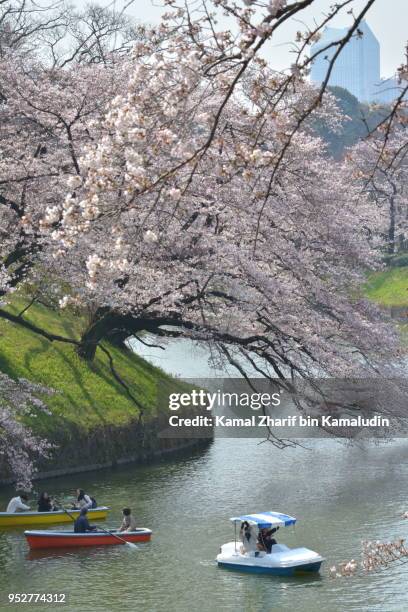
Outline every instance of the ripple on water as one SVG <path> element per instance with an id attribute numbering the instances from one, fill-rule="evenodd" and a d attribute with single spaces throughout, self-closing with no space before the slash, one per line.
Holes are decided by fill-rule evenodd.
<path id="1" fill-rule="evenodd" d="M 362 612 L 382 610 L 400 612 L 408 609 L 407 581 L 408 564 L 365 577 L 331 580 L 323 569 L 321 576 L 292 579 L 235 573 L 218 568 L 214 560 L 221 544 L 234 537 L 228 518 L 233 515 L 273 508 L 299 517 L 297 528 L 279 531 L 279 538 L 290 546 L 303 545 L 318 551 L 332 563 L 359 557 L 361 539 L 386 539 L 407 535 L 408 521 L 401 519 L 402 510 L 408 510 L 406 495 L 408 480 L 408 444 L 404 441 L 386 446 L 364 449 L 342 447 L 333 441 L 312 441 L 313 451 L 300 449 L 280 451 L 252 440 L 217 439 L 208 449 L 192 457 L 144 466 L 134 466 L 44 481 L 35 486 L 58 495 L 69 495 L 78 484 L 93 493 L 98 500 L 113 507 L 106 526 L 113 527 L 119 523 L 121 507 L 130 505 L 140 525 L 153 528 L 153 542 L 139 545 L 137 552 L 121 546 L 78 550 L 69 552 L 53 551 L 29 553 L 21 530 L 0 533 L 0 592 L 66 592 L 69 596 L 68 610 L 183 612 L 231 611 L 235 612 L 294 611 Z M 1 490 L 0 505 L 4 506 L 11 491 Z"/>

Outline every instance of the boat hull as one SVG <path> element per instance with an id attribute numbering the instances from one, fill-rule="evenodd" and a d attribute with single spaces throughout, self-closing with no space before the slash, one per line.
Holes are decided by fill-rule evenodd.
<path id="1" fill-rule="evenodd" d="M 25 531 L 25 536 L 31 549 L 64 548 L 116 545 L 124 545 L 125 543 L 117 538 L 119 537 L 127 542 L 136 543 L 150 541 L 152 532 L 149 529 L 141 528 L 135 531 L 126 533 L 120 532 L 114 532 L 118 537 L 104 532 L 96 532 L 78 533 L 62 531 Z"/>
<path id="2" fill-rule="evenodd" d="M 222 546 L 220 553 L 217 557 L 217 562 L 220 567 L 231 570 L 250 573 L 258 573 L 282 576 L 292 576 L 302 574 L 307 574 L 319 572 L 321 565 L 324 560 L 319 554 L 306 548 L 299 548 L 291 549 L 285 545 L 281 544 L 273 545 L 271 553 L 259 552 L 253 551 L 249 553 L 241 553 L 239 549 L 239 545 L 231 542 Z"/>
<path id="3" fill-rule="evenodd" d="M 235 563 L 228 563 L 218 562 L 218 566 L 230 570 L 248 573 L 265 574 L 280 576 L 294 576 L 304 574 L 315 573 L 319 572 L 322 561 L 316 562 L 294 567 L 266 567 L 243 565 Z"/>
<path id="4" fill-rule="evenodd" d="M 47 512 L 22 512 L 14 513 L 0 512 L 0 528 L 7 527 L 24 526 L 46 524 L 68 523 L 72 523 L 74 519 L 62 510 L 57 511 Z M 105 519 L 110 508 L 108 507 L 103 506 L 88 510 L 88 516 L 91 521 L 96 520 Z M 69 510 L 69 514 L 75 519 L 79 516 L 80 510 Z"/>

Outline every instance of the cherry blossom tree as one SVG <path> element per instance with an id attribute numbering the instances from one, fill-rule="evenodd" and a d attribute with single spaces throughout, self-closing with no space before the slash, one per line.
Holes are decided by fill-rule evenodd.
<path id="1" fill-rule="evenodd" d="M 244 372 L 247 364 L 272 377 L 374 375 L 398 354 L 398 337 L 379 310 L 358 296 L 365 271 L 380 266 L 382 215 L 371 196 L 350 173 L 350 163 L 328 162 L 323 143 L 313 134 L 313 123 L 324 122 L 335 131 L 343 120 L 326 89 L 335 60 L 352 37 L 360 35 L 359 26 L 375 0 L 368 0 L 355 13 L 353 0 L 339 1 L 296 36 L 293 67 L 286 74 L 271 71 L 259 53 L 290 19 L 299 19 L 314 0 L 229 1 L 218 0 L 189 3 L 167 0 L 168 9 L 158 28 L 143 30 L 131 52 L 128 44 L 136 36 L 123 31 L 121 19 L 95 9 L 86 20 L 61 22 L 42 33 L 40 54 L 27 45 L 14 45 L 2 56 L 3 93 L 1 230 L 3 235 L 1 281 L 4 291 L 45 276 L 60 294 L 61 305 L 76 307 L 91 314 L 81 340 L 57 337 L 2 309 L 0 316 L 53 340 L 73 343 L 81 356 L 91 360 L 102 341 L 121 342 L 146 330 L 165 337 L 187 337 L 210 343 L 221 356 Z M 333 17 L 350 10 L 350 25 L 342 37 L 311 54 L 310 47 Z M 314 88 L 306 81 L 312 60 L 331 50 L 327 74 L 320 88 Z M 382 126 L 386 139 L 390 138 L 406 107 L 402 93 Z M 221 29 L 216 21 L 221 12 L 231 21 L 231 28 Z"/>
<path id="2" fill-rule="evenodd" d="M 41 6 L 36 3 L 3 2 L 0 7 L 0 47 L 1 99 L 0 216 L 0 297 L 29 280 L 36 265 L 36 281 L 41 274 L 38 265 L 38 253 L 46 248 L 47 241 L 38 231 L 39 222 L 48 206 L 63 199 L 66 188 L 66 178 L 78 173 L 77 157 L 94 137 L 89 121 L 97 119 L 115 93 L 123 77 L 120 62 L 116 63 L 135 41 L 144 37 L 145 28 L 134 24 L 121 13 L 91 5 L 79 13 L 60 2 Z"/>
<path id="3" fill-rule="evenodd" d="M 204 166 L 213 150 L 224 147 L 221 167 L 215 168 L 217 185 L 239 184 L 238 176 L 233 175 L 235 164 L 241 177 L 247 176 L 245 156 L 260 155 L 263 137 L 271 139 L 271 128 L 277 138 L 266 167 L 269 174 L 267 188 L 251 192 L 251 200 L 258 199 L 257 222 L 251 247 L 255 253 L 261 243 L 261 222 L 272 198 L 280 166 L 291 153 L 292 141 L 311 113 L 318 115 L 325 85 L 317 92 L 305 86 L 304 77 L 313 58 L 307 56 L 306 50 L 327 23 L 351 2 L 336 4 L 313 28 L 299 34 L 296 60 L 288 76 L 270 74 L 257 54 L 262 47 L 287 20 L 296 16 L 314 2 L 294 2 L 245 3 L 240 7 L 225 1 L 198 4 L 194 12 L 167 1 L 174 10 L 165 15 L 158 30 L 150 32 L 146 40 L 136 45 L 133 57 L 115 65 L 115 71 L 92 73 L 86 68 L 67 70 L 69 58 L 83 62 L 83 49 L 89 47 L 86 33 L 78 34 L 77 52 L 56 58 L 55 50 L 63 45 L 64 24 L 50 28 L 51 34 L 43 37 L 52 56 L 52 69 L 43 70 L 43 64 L 21 62 L 16 76 L 6 61 L 4 68 L 5 83 L 9 83 L 6 114 L 10 112 L 4 141 L 9 144 L 5 157 L 5 196 L 8 200 L 18 192 L 19 205 L 9 205 L 12 224 L 20 214 L 18 227 L 29 247 L 21 249 L 21 240 L 17 241 L 11 257 L 2 259 L 12 268 L 12 283 L 17 285 L 33 262 L 40 243 L 36 230 L 43 203 L 48 205 L 47 224 L 57 223 L 60 216 L 62 180 L 65 175 L 71 175 L 69 187 L 78 186 L 79 158 L 85 146 L 90 145 L 90 155 L 85 151 L 83 166 L 94 162 L 92 144 L 95 138 L 112 145 L 110 130 L 133 122 L 133 137 L 139 138 L 144 153 L 134 150 L 135 160 L 124 160 L 134 174 L 125 173 L 126 189 L 120 190 L 120 199 L 126 191 L 125 207 L 129 211 L 136 196 L 157 197 L 157 208 L 168 197 L 178 211 L 178 199 L 190 197 L 195 175 L 203 177 L 208 170 Z M 114 88 L 107 87 L 106 72 L 110 77 L 122 70 L 133 74 L 127 95 L 121 95 L 113 102 L 106 121 L 97 123 L 108 99 L 114 94 Z M 373 2 L 368 2 L 354 19 L 346 36 L 334 44 L 339 52 L 352 36 L 358 34 L 358 26 Z M 220 9 L 236 22 L 236 35 L 216 29 L 216 16 Z M 90 225 L 98 214 L 97 193 L 92 193 L 91 199 L 80 200 L 85 208 L 83 218 Z M 97 255 L 84 257 L 85 246 L 77 248 L 75 258 L 93 274 L 100 264 Z M 36 146 L 23 156 L 15 144 L 20 130 L 26 144 L 33 137 Z M 95 300 L 96 323 L 106 301 L 119 308 L 128 286 L 117 303 L 112 299 Z M 64 223 L 67 228 L 69 217 L 76 214 L 70 198 L 65 202 Z M 142 235 L 145 242 L 154 244 L 156 235 L 153 227 Z M 101 175 L 112 170 L 105 162 L 103 144 L 99 144 L 99 152 L 105 167 L 99 169 Z M 96 40 L 91 49 L 99 49 L 90 61 L 98 62 L 100 45 Z M 136 156 L 142 154 L 148 159 L 149 172 Z M 241 120 L 228 121 L 228 113 L 236 113 Z M 102 63 L 105 67 L 108 56 L 105 44 Z M 114 287 L 123 285 L 123 279 L 113 279 Z M 108 187 L 116 200 L 117 185 Z M 98 21 L 99 12 L 95 11 L 91 20 Z M 243 148 L 243 152 L 236 152 L 236 142 Z M 65 244 L 73 239 L 64 235 Z M 95 130 L 105 131 L 105 135 L 98 135 Z M 88 104 L 92 90 L 92 104 Z"/>
<path id="4" fill-rule="evenodd" d="M 384 130 L 378 130 L 368 138 L 357 144 L 349 154 L 350 164 L 350 172 L 360 183 L 362 188 L 377 204 L 383 212 L 386 238 L 386 248 L 388 253 L 392 255 L 398 250 L 398 246 L 406 237 L 408 226 L 407 186 L 408 174 L 408 165 L 407 161 L 408 143 L 406 132 L 407 118 L 403 117 L 398 126 L 384 138 Z"/>
<path id="5" fill-rule="evenodd" d="M 47 408 L 41 397 L 52 393 L 49 389 L 22 379 L 15 381 L 0 372 L 0 465 L 7 475 L 13 477 L 18 488 L 29 489 L 31 485 L 31 480 L 35 472 L 34 460 L 46 456 L 52 445 L 33 434 L 29 426 L 24 424 L 24 420 L 35 418 L 39 411 L 47 412 Z"/>
<path id="6" fill-rule="evenodd" d="M 254 57 L 253 46 L 272 33 L 272 21 L 287 12 L 284 2 L 255 28 L 249 22 L 256 12 L 245 7 L 237 13 L 242 34 L 233 41 L 230 32 L 208 32 L 209 13 L 194 20 L 189 12 L 180 8 L 165 16 L 160 28 L 160 48 L 155 38 L 137 44 L 126 64 L 130 76 L 126 92 L 114 98 L 99 128 L 103 136 L 79 159 L 80 174 L 69 182 L 71 190 L 63 205 L 48 207 L 46 226 L 55 227 L 54 238 L 61 245 L 65 263 L 86 262 L 71 275 L 73 295 L 63 300 L 98 304 L 97 316 L 83 338 L 81 353 L 90 359 L 102 337 L 123 338 L 144 330 L 172 337 L 181 335 L 213 342 L 230 361 L 237 352 L 251 363 L 253 355 L 264 359 L 275 376 L 322 372 L 342 376 L 363 367 L 363 360 L 383 361 L 395 351 L 396 338 L 374 307 L 350 295 L 362 279 L 362 271 L 378 262 L 376 247 L 379 219 L 374 206 L 349 179 L 347 166 L 325 163 L 323 143 L 312 134 L 311 119 L 330 121 L 334 130 L 341 120 L 329 95 L 321 104 L 320 93 L 306 83 L 298 68 L 289 77 L 271 72 L 263 61 Z"/>
<path id="7" fill-rule="evenodd" d="M 361 561 L 352 560 L 340 563 L 338 566 L 334 565 L 329 568 L 329 577 L 334 578 L 362 576 L 375 572 L 385 570 L 396 565 L 404 564 L 408 562 L 408 550 L 405 544 L 406 540 L 403 538 L 399 538 L 392 541 L 383 542 L 381 541 L 367 541 L 363 540 L 361 543 Z"/>
<path id="8" fill-rule="evenodd" d="M 11 292 L 29 282 L 35 284 L 35 295 L 40 295 L 45 284 L 47 292 L 51 281 L 47 276 L 45 251 L 49 242 L 39 231 L 39 222 L 45 214 L 46 207 L 65 197 L 66 179 L 79 171 L 77 157 L 93 136 L 88 120 L 98 118 L 114 94 L 122 76 L 120 66 L 113 70 L 116 56 L 120 57 L 132 40 L 140 38 L 144 32 L 134 27 L 119 14 L 97 7 L 90 7 L 79 13 L 59 2 L 41 6 L 33 2 L 17 1 L 0 3 L 0 72 L 1 76 L 0 179 L 0 298 L 2 307 Z M 1 374 L 0 403 L 0 451 L 2 463 L 21 485 L 27 486 L 33 473 L 35 456 L 43 456 L 48 445 L 35 437 L 22 421 L 31 411 L 30 406 L 41 407 L 34 394 L 45 390 L 25 381 L 15 382 Z M 15 317 L 7 310 L 1 314 L 16 324 L 27 325 L 21 315 Z M 60 337 L 43 330 L 37 330 L 53 341 Z M 59 274 L 59 283 L 64 281 Z M 30 329 L 37 331 L 31 324 Z"/>
<path id="9" fill-rule="evenodd" d="M 134 26 L 120 14 L 93 5 L 79 13 L 59 2 L 45 6 L 10 1 L 2 3 L 0 10 L 1 133 L 0 186 L 0 254 L 2 265 L 0 292 L 15 287 L 25 280 L 44 244 L 38 232 L 38 224 L 47 206 L 61 200 L 64 196 L 66 178 L 79 172 L 77 157 L 95 136 L 90 128 L 90 119 L 97 119 L 115 93 L 123 77 L 120 62 L 116 67 L 116 62 L 134 41 L 144 36 L 144 28 Z"/>

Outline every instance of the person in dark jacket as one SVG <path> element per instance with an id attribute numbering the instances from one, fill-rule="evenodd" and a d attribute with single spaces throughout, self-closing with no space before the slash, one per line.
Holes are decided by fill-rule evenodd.
<path id="1" fill-rule="evenodd" d="M 264 551 L 268 554 L 271 554 L 272 546 L 277 543 L 276 539 L 272 537 L 275 532 L 280 528 L 278 527 L 270 529 L 264 528 L 259 531 L 258 540 L 258 549 Z"/>
<path id="2" fill-rule="evenodd" d="M 75 520 L 74 525 L 74 533 L 84 533 L 90 531 L 94 531 L 97 529 L 96 526 L 90 525 L 87 516 L 88 509 L 85 507 L 81 509 L 79 517 Z"/>
<path id="3" fill-rule="evenodd" d="M 38 512 L 48 512 L 54 510 L 54 506 L 52 501 L 47 492 L 42 492 L 38 500 Z"/>

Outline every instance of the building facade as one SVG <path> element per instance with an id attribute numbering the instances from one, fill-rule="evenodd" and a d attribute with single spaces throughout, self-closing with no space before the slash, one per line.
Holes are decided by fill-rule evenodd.
<path id="1" fill-rule="evenodd" d="M 380 44 L 367 23 L 363 21 L 360 25 L 361 36 L 354 35 L 342 50 L 334 65 L 329 82 L 329 86 L 338 86 L 344 88 L 357 97 L 360 102 L 370 102 L 375 100 L 377 93 L 377 100 L 380 80 Z M 338 47 L 334 46 L 329 49 L 321 52 L 313 62 L 311 72 L 311 81 L 320 85 L 326 77 L 330 61 Z M 341 40 L 347 33 L 348 29 L 338 29 L 326 27 L 320 40 L 311 47 L 312 55 L 329 44 Z"/>
<path id="2" fill-rule="evenodd" d="M 397 76 L 386 79 L 381 79 L 380 83 L 376 86 L 373 98 L 373 101 L 382 104 L 392 104 L 401 94 L 406 85 L 406 82 L 400 82 Z M 407 99 L 406 94 L 403 99 Z"/>

